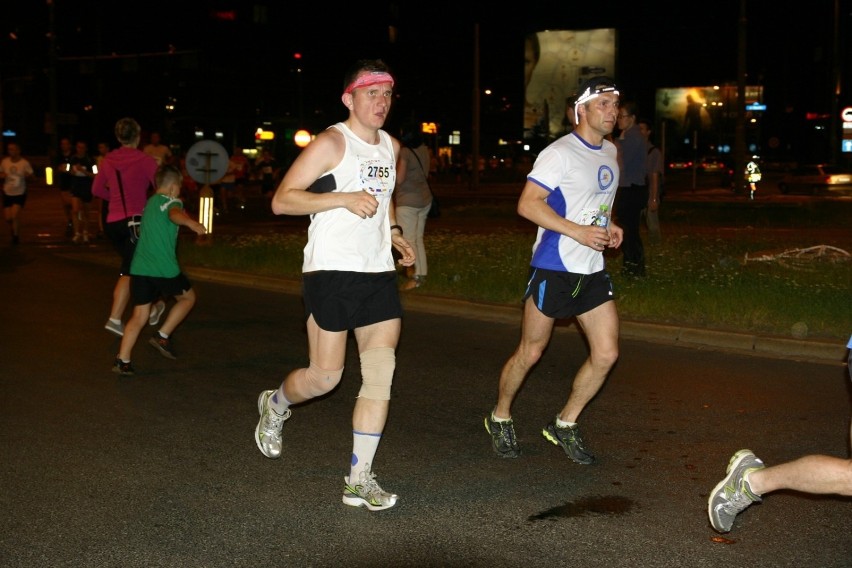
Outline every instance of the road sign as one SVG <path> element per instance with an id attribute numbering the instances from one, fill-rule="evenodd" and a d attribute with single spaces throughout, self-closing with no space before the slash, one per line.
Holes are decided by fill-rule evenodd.
<path id="1" fill-rule="evenodd" d="M 186 158 L 186 169 L 190 176 L 197 182 L 205 185 L 218 182 L 225 175 L 229 161 L 228 153 L 222 145 L 212 140 L 202 140 L 189 147 Z"/>

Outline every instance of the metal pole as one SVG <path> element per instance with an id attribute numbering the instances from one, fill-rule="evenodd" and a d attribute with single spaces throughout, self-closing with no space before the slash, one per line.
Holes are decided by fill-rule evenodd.
<path id="1" fill-rule="evenodd" d="M 479 40 L 479 25 L 477 22 L 474 26 L 474 50 L 473 73 L 473 98 L 472 139 L 471 190 L 477 190 L 479 187 L 479 165 L 480 143 L 480 82 L 479 65 L 480 61 Z"/>
<path id="2" fill-rule="evenodd" d="M 53 0 L 47 0 L 47 4 L 49 12 L 49 69 L 48 73 L 49 77 L 49 114 L 46 126 L 50 141 L 48 151 L 49 162 L 53 163 L 57 154 L 58 144 L 58 131 L 57 118 L 58 108 L 57 75 L 56 33 L 55 28 L 55 8 Z"/>
<path id="3" fill-rule="evenodd" d="M 734 146 L 734 191 L 738 193 L 743 183 L 746 160 L 745 115 L 746 63 L 746 33 L 747 27 L 746 0 L 740 0 L 740 9 L 738 31 L 738 60 L 737 83 L 737 97 L 735 103 L 735 114 L 736 120 Z"/>

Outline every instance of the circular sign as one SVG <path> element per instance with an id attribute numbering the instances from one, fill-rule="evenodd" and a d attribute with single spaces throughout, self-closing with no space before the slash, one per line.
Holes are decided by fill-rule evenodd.
<path id="1" fill-rule="evenodd" d="M 852 122 L 852 107 L 845 107 L 841 112 L 841 117 L 844 122 Z"/>
<path id="2" fill-rule="evenodd" d="M 186 154 L 186 169 L 192 179 L 201 184 L 217 183 L 224 176 L 228 168 L 229 158 L 228 153 L 222 145 L 212 140 L 202 140 L 191 146 Z"/>

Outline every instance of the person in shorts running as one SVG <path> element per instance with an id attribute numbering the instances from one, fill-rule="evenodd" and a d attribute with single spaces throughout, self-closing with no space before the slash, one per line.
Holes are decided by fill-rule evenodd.
<path id="1" fill-rule="evenodd" d="M 813 454 L 803 456 L 791 461 L 768 466 L 749 449 L 740 449 L 729 459 L 725 477 L 717 483 L 708 498 L 708 515 L 711 525 L 717 532 L 726 533 L 731 531 L 736 517 L 754 503 L 761 503 L 764 495 L 784 489 L 814 495 L 827 495 L 831 494 L 852 497 L 852 458 Z M 847 344 L 847 376 L 852 380 L 852 335 Z M 852 423 L 848 438 L 852 441 Z"/>
<path id="2" fill-rule="evenodd" d="M 388 116 L 392 101 L 394 80 L 382 60 L 359 60 L 349 69 L 344 78 L 342 102 L 349 110 L 349 118 L 324 130 L 303 150 L 286 173 L 271 200 L 272 213 L 311 216 L 303 265 L 303 290 L 308 342 L 307 366 L 290 371 L 278 388 L 261 392 L 258 399 L 259 420 L 255 432 L 255 442 L 265 457 L 278 458 L 282 455 L 282 426 L 291 415 L 291 407 L 333 391 L 343 376 L 348 334 L 353 329 L 358 348 L 362 383 L 352 416 L 353 442 L 349 473 L 344 479 L 342 503 L 375 511 L 395 506 L 398 496 L 379 487 L 373 470 L 374 458 L 387 420 L 402 314 L 392 248 L 401 253 L 400 265 L 413 266 L 415 254 L 396 222 L 392 199 L 400 142 L 381 129 Z"/>
<path id="3" fill-rule="evenodd" d="M 556 319 L 575 317 L 588 341 L 590 354 L 575 376 L 567 403 L 541 431 L 545 439 L 561 447 L 574 462 L 586 465 L 594 463 L 595 457 L 584 445 L 577 423 L 580 413 L 600 389 L 618 357 L 619 322 L 611 282 L 605 267 L 603 252 L 606 247 L 618 247 L 622 243 L 623 230 L 608 220 L 618 185 L 617 149 L 606 137 L 614 130 L 619 106 L 619 92 L 611 78 L 595 77 L 581 85 L 574 107 L 577 128 L 548 145 L 537 157 L 519 198 L 518 213 L 539 226 L 533 249 L 530 278 L 524 297 L 521 343 L 502 368 L 496 406 L 484 419 L 485 428 L 490 434 L 494 451 L 501 458 L 518 458 L 521 454 L 511 415 L 512 403 L 531 369 L 539 360 L 548 345 Z"/>
<path id="4" fill-rule="evenodd" d="M 124 329 L 119 351 L 114 362 L 113 372 L 122 375 L 134 375 L 135 371 L 131 364 L 131 352 L 142 329 L 148 323 L 153 303 L 161 298 L 175 297 L 175 303 L 169 311 L 164 322 L 149 340 L 149 344 L 166 358 L 176 359 L 170 336 L 192 309 L 196 300 L 196 295 L 188 279 L 181 270 L 177 260 L 176 250 L 179 228 L 184 225 L 199 235 L 206 233 L 205 227 L 188 216 L 179 197 L 182 185 L 182 174 L 177 167 L 170 165 L 161 165 L 155 174 L 156 192 L 148 199 L 142 215 L 142 230 L 130 267 L 130 294 L 133 306 L 133 312 Z"/>

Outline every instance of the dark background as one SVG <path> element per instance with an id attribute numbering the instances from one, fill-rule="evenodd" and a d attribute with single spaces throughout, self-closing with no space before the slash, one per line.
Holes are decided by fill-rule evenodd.
<path id="1" fill-rule="evenodd" d="M 162 130 L 167 142 L 187 147 L 196 129 L 223 132 L 225 144 L 253 145 L 253 132 L 265 122 L 279 133 L 276 154 L 287 153 L 280 136 L 302 126 L 316 131 L 344 117 L 339 97 L 344 69 L 358 57 L 380 57 L 390 65 L 397 80 L 397 98 L 387 129 L 393 132 L 408 118 L 437 123 L 440 139 L 458 129 L 469 152 L 474 81 L 474 43 L 478 28 L 480 61 L 480 88 L 494 91 L 481 102 L 482 150 L 489 153 L 498 138 L 519 139 L 522 126 L 523 90 L 522 66 L 523 36 L 531 31 L 612 27 L 617 30 L 616 76 L 624 98 L 637 99 L 644 114 L 652 114 L 656 88 L 736 83 L 739 1 L 655 2 L 624 4 L 531 0 L 508 9 L 495 3 L 436 0 L 424 3 L 393 1 L 349 4 L 334 8 L 326 3 L 218 0 L 200 1 L 97 2 L 90 0 L 54 0 L 52 11 L 48 2 L 18 2 L 7 6 L 0 41 L 4 128 L 16 131 L 28 154 L 46 153 L 52 140 L 45 132 L 45 115 L 50 105 L 50 68 L 56 68 L 58 135 L 111 142 L 114 120 L 127 114 L 136 117 L 146 130 Z M 836 106 L 852 104 L 849 94 L 850 66 L 848 31 L 852 22 L 850 0 L 837 0 L 839 32 L 835 34 L 835 1 L 821 0 L 803 4 L 790 1 L 747 0 L 747 83 L 763 85 L 767 107 L 761 137 L 778 136 L 792 152 L 829 156 L 828 135 Z M 836 101 L 835 76 L 843 77 Z"/>

